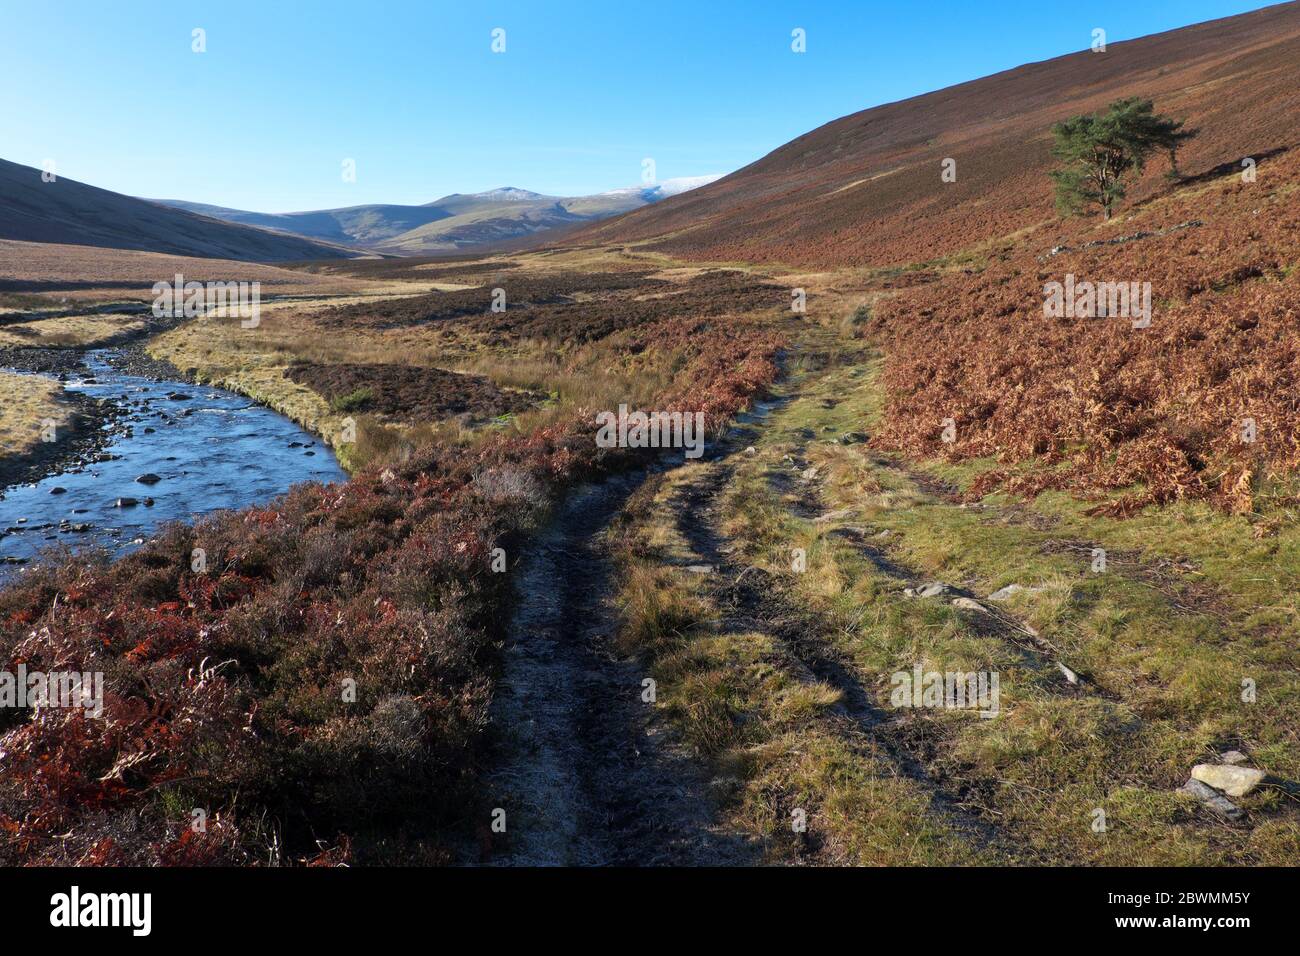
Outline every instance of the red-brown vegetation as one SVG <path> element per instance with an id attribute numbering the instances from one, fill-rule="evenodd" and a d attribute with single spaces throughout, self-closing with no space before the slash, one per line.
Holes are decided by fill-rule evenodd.
<path id="1" fill-rule="evenodd" d="M 921 456 L 941 453 L 957 459 L 992 455 L 1006 466 L 982 475 L 975 493 L 1002 486 L 1027 495 L 1051 486 L 1089 495 L 1140 486 L 1102 509 L 1117 514 L 1148 504 L 1187 498 L 1212 498 L 1223 506 L 1246 513 L 1263 487 L 1300 467 L 1300 289 L 1294 269 L 1300 254 L 1300 213 L 1291 184 L 1300 170 L 1300 153 L 1294 150 L 1261 163 L 1258 181 L 1250 184 L 1234 174 L 1183 187 L 1113 230 L 1131 235 L 1140 229 L 1152 236 L 1084 246 L 1093 233 L 1076 222 L 1064 238 L 1070 249 L 1052 256 L 1045 229 L 985 269 L 913 289 L 882 300 L 866 330 L 883 338 L 888 358 L 885 382 L 892 401 L 875 443 Z M 1044 318 L 1044 286 L 1069 274 L 1081 280 L 1152 283 L 1152 326 L 1138 330 L 1128 318 Z M 956 420 L 956 442 L 941 442 L 944 418 Z M 1245 440 L 1247 419 L 1254 423 L 1257 439 Z"/>
<path id="2" fill-rule="evenodd" d="M 390 419 L 411 423 L 433 421 L 452 416 L 467 415 L 473 419 L 480 420 L 526 409 L 543 396 L 501 389 L 484 376 L 461 374 L 436 368 L 390 364 L 330 364 L 299 362 L 287 369 L 289 379 L 307 385 L 331 402 L 362 395 L 355 408 L 345 409 L 380 414 Z"/>
<path id="3" fill-rule="evenodd" d="M 105 672 L 104 719 L 66 710 L 8 711 L 0 740 L 0 863 L 165 864 L 320 862 L 375 858 L 376 834 L 438 860 L 448 828 L 471 805 L 495 671 L 495 648 L 508 610 L 509 576 L 490 571 L 491 548 L 514 548 L 563 486 L 624 466 L 648 453 L 596 448 L 594 414 L 582 410 L 526 436 L 491 436 L 471 448 L 435 445 L 391 470 L 370 469 L 341 486 L 302 486 L 267 506 L 212 517 L 193 527 L 176 526 L 120 563 L 74 558 L 44 566 L 0 593 L 0 667 Z M 678 318 L 645 330 L 645 356 L 660 346 L 686 361 L 657 408 L 704 411 L 712 428 L 736 411 L 776 375 L 777 338 L 758 330 L 700 330 L 696 321 Z M 190 827 L 195 807 L 207 811 L 206 833 Z M 195 548 L 205 551 L 206 571 L 193 571 Z M 355 681 L 356 702 L 344 700 L 345 681 Z"/>

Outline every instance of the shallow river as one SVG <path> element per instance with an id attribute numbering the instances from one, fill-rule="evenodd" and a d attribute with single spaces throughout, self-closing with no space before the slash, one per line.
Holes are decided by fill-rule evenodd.
<path id="1" fill-rule="evenodd" d="M 129 424 L 131 434 L 114 437 L 102 450 L 114 459 L 94 462 L 78 470 L 51 475 L 34 485 L 11 486 L 0 493 L 0 582 L 23 572 L 16 559 L 31 562 L 47 547 L 100 545 L 114 554 L 126 553 L 151 536 L 162 523 L 268 501 L 302 481 L 338 482 L 347 478 L 328 446 L 287 419 L 230 391 L 180 382 L 158 381 L 117 372 L 109 365 L 103 352 L 90 352 L 85 359 L 93 383 L 71 377 L 65 388 L 128 406 L 128 415 L 116 424 Z M 139 483 L 136 478 L 153 475 L 161 479 L 154 484 Z M 139 504 L 119 506 L 119 499 L 135 499 Z"/>

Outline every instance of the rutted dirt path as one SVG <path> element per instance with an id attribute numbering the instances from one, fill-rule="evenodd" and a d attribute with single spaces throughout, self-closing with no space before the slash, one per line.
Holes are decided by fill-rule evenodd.
<path id="1" fill-rule="evenodd" d="M 491 862 L 501 865 L 723 865 L 761 862 L 762 850 L 750 840 L 717 827 L 705 769 L 672 739 L 672 734 L 640 696 L 646 669 L 613 648 L 617 621 L 607 600 L 617 589 L 601 536 L 647 475 L 643 473 L 581 488 L 558 507 L 547 529 L 534 540 L 518 572 L 519 608 L 508 634 L 503 672 L 491 718 L 502 734 L 498 768 L 489 779 L 489 794 L 507 814 L 506 834 L 493 837 Z M 1017 845 L 990 818 L 967 806 L 967 795 L 934 777 L 922 753 L 876 700 L 857 672 L 803 610 L 788 602 L 760 568 L 735 565 L 720 526 L 720 496 L 734 472 L 734 461 L 775 406 L 798 397 L 789 395 L 746 416 L 693 481 L 683 484 L 672 502 L 677 528 L 701 563 L 717 568 L 715 596 L 726 617 L 723 626 L 764 631 L 777 639 L 786 667 L 802 681 L 821 681 L 842 694 L 835 718 L 838 735 L 866 761 L 884 753 L 893 773 L 912 782 L 927 796 L 933 817 L 978 851 L 1009 862 L 1017 858 Z M 815 495 L 803 507 L 819 510 Z"/>
<path id="2" fill-rule="evenodd" d="M 617 623 L 606 598 L 613 593 L 612 568 L 600 536 L 645 475 L 618 477 L 574 492 L 558 507 L 547 529 L 534 541 L 518 573 L 519 610 L 508 633 L 503 674 L 490 718 L 501 733 L 500 766 L 487 782 L 495 806 L 506 810 L 506 835 L 495 837 L 491 862 L 502 865 L 731 865 L 757 862 L 758 850 L 741 838 L 716 830 L 704 772 L 675 744 L 641 696 L 644 671 L 635 661 L 619 655 L 612 644 Z"/>
<path id="3" fill-rule="evenodd" d="M 498 767 L 489 779 L 489 794 L 507 814 L 507 832 L 491 837 L 491 862 L 500 865 L 720 865 L 761 863 L 765 850 L 755 840 L 723 828 L 709 786 L 709 768 L 679 743 L 666 715 L 640 698 L 649 666 L 616 649 L 619 622 L 609 600 L 620 590 L 604 538 L 616 516 L 653 470 L 581 488 L 557 508 L 547 529 L 534 540 L 518 571 L 519 609 L 508 633 L 504 669 L 491 719 L 501 734 Z M 674 491 L 662 502 L 692 561 L 713 569 L 704 580 L 726 632 L 769 634 L 778 651 L 774 663 L 798 683 L 825 685 L 840 695 L 823 725 L 865 764 L 907 783 L 925 801 L 923 813 L 969 849 L 972 860 L 1030 863 L 1037 855 L 1014 831 L 1005 828 L 981 781 L 944 772 L 927 734 L 888 708 L 837 640 L 836 626 L 800 601 L 778 577 L 736 558 L 736 546 L 723 529 L 723 496 L 749 457 L 743 449 L 768 427 L 768 412 L 801 396 L 787 381 L 783 397 L 739 418 L 740 424 L 706 459 L 674 477 Z M 1116 698 L 1063 663 L 1058 649 L 1005 609 L 952 585 L 942 601 L 958 600 L 967 629 L 1006 642 L 1029 669 L 1051 673 L 1045 686 L 1054 696 Z M 808 467 L 807 452 L 817 435 L 805 433 L 786 459 L 788 466 L 768 475 L 789 514 L 821 524 L 828 518 L 822 475 Z M 924 577 L 852 524 L 848 511 L 835 512 L 824 533 L 846 543 L 901 587 L 922 585 Z M 804 860 L 824 863 L 816 841 L 807 842 Z M 923 487 L 929 498 L 945 489 Z M 816 379 L 804 379 L 802 395 Z"/>
<path id="4" fill-rule="evenodd" d="M 776 582 L 761 567 L 736 565 L 720 527 L 720 498 L 733 473 L 733 466 L 725 460 L 716 463 L 679 491 L 678 530 L 703 562 L 714 566 L 720 579 L 715 595 L 728 614 L 725 624 L 740 630 L 759 629 L 774 636 L 792 671 L 830 686 L 840 693 L 841 734 L 855 750 L 872 745 L 887 755 L 895 773 L 913 782 L 927 795 L 933 815 L 969 843 L 1009 861 L 1016 857 L 1016 845 L 989 819 L 965 807 L 962 793 L 949 791 L 927 768 L 923 754 L 915 753 L 887 711 L 880 706 L 851 663 L 844 659 L 808 612 L 787 602 Z"/>

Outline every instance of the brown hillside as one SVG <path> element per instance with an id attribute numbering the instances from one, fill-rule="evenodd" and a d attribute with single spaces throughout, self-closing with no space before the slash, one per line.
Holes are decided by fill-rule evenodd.
<path id="1" fill-rule="evenodd" d="M 1300 5 L 1293 3 L 1113 45 L 1104 53 L 1080 52 L 847 116 L 810 132 L 714 184 L 577 232 L 572 241 L 609 243 L 656 239 L 655 248 L 686 258 L 784 262 L 800 266 L 883 265 L 927 261 L 1052 219 L 1050 126 L 1067 116 L 1098 109 L 1122 95 L 1153 97 L 1158 109 L 1204 130 L 1181 157 L 1184 169 L 1191 174 L 1295 144 L 1300 138 L 1300 89 L 1295 68 L 1300 61 Z M 1130 202 L 1162 189 L 1161 168 L 1153 168 Z M 945 157 L 957 159 L 957 183 L 941 183 L 940 164 Z"/>

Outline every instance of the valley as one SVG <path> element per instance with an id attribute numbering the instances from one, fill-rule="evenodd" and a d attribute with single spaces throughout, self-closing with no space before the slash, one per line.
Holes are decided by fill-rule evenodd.
<path id="1" fill-rule="evenodd" d="M 598 867 L 1275 868 L 1300 860 L 1300 124 L 1292 67 L 1300 47 L 1300 5 L 1289 4 L 1057 57 L 849 115 L 802 135 L 725 177 L 697 176 L 568 198 L 506 187 L 408 206 L 389 202 L 274 215 L 180 200 L 147 201 L 74 182 L 45 194 L 36 168 L 0 162 L 0 656 L 7 666 L 104 675 L 101 720 L 61 707 L 0 709 L 0 865 L 31 867 Z M 257 321 L 215 306 L 197 317 L 159 314 L 153 289 L 172 278 L 257 288 Z"/>

